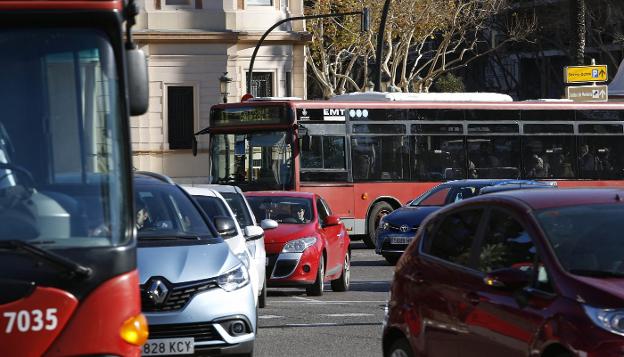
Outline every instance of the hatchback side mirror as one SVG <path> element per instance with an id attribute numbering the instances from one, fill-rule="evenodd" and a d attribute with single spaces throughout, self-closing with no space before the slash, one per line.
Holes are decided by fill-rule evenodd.
<path id="1" fill-rule="evenodd" d="M 330 215 L 325 218 L 324 223 L 325 226 L 332 226 L 339 225 L 342 223 L 339 217 L 334 215 Z"/>
<path id="2" fill-rule="evenodd" d="M 530 283 L 531 277 L 530 273 L 526 271 L 514 268 L 505 268 L 496 270 L 489 273 L 482 279 L 486 285 L 506 290 L 514 290 L 526 287 Z"/>
<path id="3" fill-rule="evenodd" d="M 233 219 L 229 217 L 223 216 L 214 216 L 213 222 L 216 228 L 218 233 L 225 239 L 233 237 L 237 235 L 236 225 Z"/>
<path id="4" fill-rule="evenodd" d="M 247 241 L 251 241 L 260 239 L 264 237 L 264 231 L 261 227 L 253 225 L 245 227 L 244 232 L 245 238 Z"/>
<path id="5" fill-rule="evenodd" d="M 278 222 L 274 220 L 270 219 L 265 219 L 260 222 L 260 227 L 265 230 L 269 229 L 273 229 L 278 227 Z"/>

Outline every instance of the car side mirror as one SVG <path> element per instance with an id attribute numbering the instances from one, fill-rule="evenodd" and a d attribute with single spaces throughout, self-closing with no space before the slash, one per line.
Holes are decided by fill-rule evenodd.
<path id="1" fill-rule="evenodd" d="M 278 222 L 274 220 L 270 219 L 265 219 L 260 222 L 260 227 L 264 230 L 277 228 L 278 226 Z"/>
<path id="2" fill-rule="evenodd" d="M 258 226 L 252 225 L 253 226 L 249 226 L 245 227 L 244 232 L 245 238 L 247 241 L 251 241 L 260 239 L 264 237 L 264 229 Z"/>
<path id="3" fill-rule="evenodd" d="M 129 99 L 130 114 L 134 116 L 143 114 L 147 112 L 149 103 L 149 85 L 147 64 L 144 52 L 137 48 L 133 48 L 129 49 L 126 49 L 126 58 L 128 66 L 128 79 L 127 88 Z"/>
<path id="4" fill-rule="evenodd" d="M 237 235 L 237 232 L 235 222 L 231 217 L 221 216 L 214 216 L 213 222 L 216 228 L 218 233 L 225 239 L 233 237 Z"/>
<path id="5" fill-rule="evenodd" d="M 330 215 L 325 218 L 324 223 L 325 226 L 332 226 L 339 225 L 342 223 L 339 217 L 334 215 Z"/>
<path id="6" fill-rule="evenodd" d="M 514 290 L 526 287 L 530 283 L 531 277 L 530 273 L 526 271 L 515 268 L 505 268 L 496 270 L 489 273 L 483 278 L 483 282 L 487 285 L 504 290 Z"/>

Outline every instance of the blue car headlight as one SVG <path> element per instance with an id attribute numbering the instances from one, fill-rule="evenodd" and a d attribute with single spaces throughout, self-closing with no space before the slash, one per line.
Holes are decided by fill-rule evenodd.
<path id="1" fill-rule="evenodd" d="M 233 269 L 221 275 L 216 278 L 217 285 L 224 290 L 230 292 L 241 288 L 247 285 L 250 281 L 248 271 L 241 263 Z"/>
<path id="2" fill-rule="evenodd" d="M 603 329 L 618 335 L 624 336 L 624 309 L 604 309 L 592 307 L 587 305 L 583 305 L 584 310 L 587 315 L 594 323 L 594 324 Z"/>
<path id="3" fill-rule="evenodd" d="M 316 237 L 306 237 L 294 240 L 293 240 L 284 245 L 283 250 L 282 248 L 282 253 L 302 253 L 308 248 L 316 243 L 317 239 Z"/>
<path id="4" fill-rule="evenodd" d="M 389 223 L 386 222 L 383 217 L 382 217 L 379 222 L 379 229 L 384 230 L 388 230 L 390 227 Z"/>

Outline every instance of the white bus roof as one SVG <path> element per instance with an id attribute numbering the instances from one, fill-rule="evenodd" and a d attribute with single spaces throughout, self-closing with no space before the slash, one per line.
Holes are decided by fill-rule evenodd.
<path id="1" fill-rule="evenodd" d="M 330 101 L 351 102 L 380 102 L 403 101 L 417 101 L 440 102 L 513 102 L 513 98 L 509 95 L 497 93 L 475 92 L 470 93 L 466 92 L 460 93 L 397 93 L 375 92 L 357 92 L 340 95 L 337 95 L 329 99 Z"/>

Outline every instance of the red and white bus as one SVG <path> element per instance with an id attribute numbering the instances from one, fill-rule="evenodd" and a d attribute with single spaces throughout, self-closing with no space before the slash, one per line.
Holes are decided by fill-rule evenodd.
<path id="1" fill-rule="evenodd" d="M 566 101 L 512 101 L 510 97 L 496 94 L 401 94 L 366 93 L 340 96 L 328 101 L 278 100 L 255 100 L 239 103 L 214 105 L 211 110 L 210 126 L 197 134 L 210 134 L 210 182 L 234 184 L 246 190 L 270 189 L 308 191 L 320 194 L 341 217 L 352 234 L 362 235 L 367 246 L 373 246 L 375 230 L 380 218 L 442 181 L 469 178 L 523 178 L 557 180 L 560 187 L 577 186 L 624 186 L 624 103 L 593 103 L 583 104 Z"/>
<path id="2" fill-rule="evenodd" d="M 136 255 L 136 233 L 134 222 L 129 120 L 131 116 L 146 112 L 148 99 L 147 69 L 144 54 L 131 44 L 130 30 L 136 11 L 133 1 L 105 0 L 66 0 L 44 1 L 16 0 L 0 2 L 0 107 L 2 111 L 0 118 L 0 353 L 3 357 L 104 356 L 140 356 L 147 334 L 147 323 L 141 311 Z"/>

